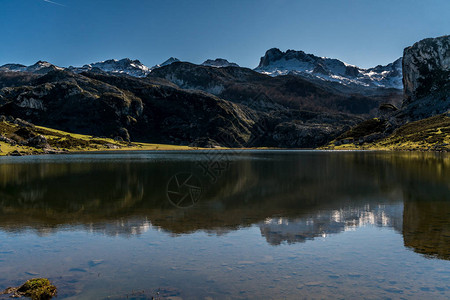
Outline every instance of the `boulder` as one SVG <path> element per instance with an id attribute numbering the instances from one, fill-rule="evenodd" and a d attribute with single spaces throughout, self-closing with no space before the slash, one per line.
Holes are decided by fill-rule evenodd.
<path id="1" fill-rule="evenodd" d="M 47 139 L 42 135 L 38 135 L 34 137 L 28 139 L 26 143 L 27 146 L 33 147 L 41 149 L 50 148 L 50 146 L 48 143 Z"/>

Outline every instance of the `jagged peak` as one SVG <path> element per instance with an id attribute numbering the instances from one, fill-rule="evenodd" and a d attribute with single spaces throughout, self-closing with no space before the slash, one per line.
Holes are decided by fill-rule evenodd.
<path id="1" fill-rule="evenodd" d="M 239 65 L 233 62 L 229 62 L 228 60 L 221 58 L 217 58 L 213 60 L 212 59 L 208 59 L 202 63 L 203 66 L 222 67 L 227 67 L 231 66 L 235 67 L 239 67 Z"/>
<path id="2" fill-rule="evenodd" d="M 169 58 L 163 62 L 164 63 L 158 64 L 156 65 L 151 68 L 152 70 L 158 68 L 169 65 L 176 62 L 180 62 L 181 61 L 177 58 L 171 57 Z"/>
<path id="3" fill-rule="evenodd" d="M 320 57 L 313 54 L 308 54 L 303 51 L 289 49 L 284 52 L 277 48 L 270 48 L 261 59 L 256 71 L 269 75 L 274 76 L 290 74 L 316 79 L 337 82 L 344 85 L 353 86 L 360 86 L 377 88 L 380 87 L 402 89 L 401 58 L 386 66 L 379 66 L 368 69 L 364 69 L 344 62 L 338 59 L 325 57 Z"/>
<path id="4" fill-rule="evenodd" d="M 169 58 L 160 65 L 163 66 L 176 62 L 178 62 L 181 61 L 177 58 L 171 57 Z"/>
<path id="5" fill-rule="evenodd" d="M 28 67 L 50 67 L 52 66 L 57 67 L 52 64 L 46 61 L 38 60 L 40 61 L 38 61 L 34 64 Z"/>
<path id="6" fill-rule="evenodd" d="M 81 67 L 69 67 L 69 69 L 77 73 L 88 71 L 95 71 L 94 69 L 96 68 L 105 72 L 113 73 L 126 74 L 137 77 L 144 77 L 148 75 L 151 71 L 148 67 L 143 64 L 137 59 L 133 60 L 129 58 L 123 58 L 119 60 L 115 59 L 110 59 L 103 61 L 93 63 L 84 65 Z"/>

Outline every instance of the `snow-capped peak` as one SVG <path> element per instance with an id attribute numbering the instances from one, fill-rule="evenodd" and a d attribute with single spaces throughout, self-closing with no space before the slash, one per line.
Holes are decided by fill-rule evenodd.
<path id="1" fill-rule="evenodd" d="M 10 63 L 12 64 L 7 64 L 0 66 L 0 71 L 15 72 L 25 72 L 27 68 L 27 66 L 20 64 L 14 64 Z"/>
<path id="2" fill-rule="evenodd" d="M 356 66 L 348 64 L 339 60 L 325 57 L 318 57 L 312 54 L 307 54 L 302 51 L 289 50 L 283 52 L 276 48 L 272 48 L 267 51 L 265 55 L 261 59 L 256 71 L 273 76 L 292 74 L 315 79 L 338 82 L 345 85 L 352 86 L 380 87 L 402 89 L 402 81 L 401 58 L 386 66 L 378 66 L 373 68 L 367 69 L 360 68 Z"/>
<path id="3" fill-rule="evenodd" d="M 217 58 L 214 60 L 209 59 L 202 63 L 202 65 L 206 66 L 219 67 L 227 67 L 231 66 L 235 67 L 239 67 L 239 65 L 235 63 L 231 62 L 228 61 L 228 60 L 220 58 Z"/>
<path id="4" fill-rule="evenodd" d="M 7 64 L 0 67 L 0 71 L 19 72 L 27 72 L 39 74 L 44 74 L 54 70 L 63 70 L 63 68 L 54 65 L 48 62 L 44 61 L 39 61 L 34 64 L 29 66 L 27 66 L 19 64 Z"/>
<path id="5" fill-rule="evenodd" d="M 180 60 L 176 58 L 172 57 L 170 57 L 170 58 L 163 62 L 164 63 L 158 64 L 156 65 L 151 68 L 152 70 L 158 68 L 169 65 L 175 62 L 179 62 Z"/>
<path id="6" fill-rule="evenodd" d="M 85 65 L 81 67 L 69 67 L 69 70 L 79 73 L 97 68 L 105 72 L 123 74 L 127 74 L 131 76 L 138 77 L 144 77 L 148 75 L 151 71 L 148 67 L 143 64 L 138 60 L 132 60 L 128 58 L 125 58 L 120 60 L 112 59 Z"/>

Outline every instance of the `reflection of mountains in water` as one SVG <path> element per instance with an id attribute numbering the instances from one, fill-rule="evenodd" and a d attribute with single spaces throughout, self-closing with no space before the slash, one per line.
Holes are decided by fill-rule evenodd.
<path id="1" fill-rule="evenodd" d="M 220 174 L 216 183 L 212 183 L 198 165 L 198 161 L 205 158 L 205 154 L 186 153 L 177 158 L 179 154 L 151 154 L 147 160 L 143 154 L 139 160 L 120 159 L 103 161 L 77 160 L 73 162 L 40 160 L 28 163 L 0 163 L 0 228 L 5 231 L 19 231 L 31 228 L 44 235 L 67 227 L 75 227 L 104 234 L 128 236 L 144 232 L 152 227 L 177 235 L 201 230 L 211 233 L 221 234 L 247 226 L 258 225 L 269 243 L 276 245 L 282 242 L 300 242 L 325 234 L 337 233 L 362 225 L 389 226 L 404 233 L 406 246 L 418 249 L 421 241 L 428 245 L 441 248 L 449 242 L 449 235 L 427 234 L 428 230 L 448 232 L 448 216 L 436 219 L 423 211 L 433 211 L 438 202 L 429 199 L 441 199 L 438 215 L 448 210 L 450 195 L 448 180 L 450 176 L 450 157 L 413 153 L 404 154 L 347 152 L 343 153 L 311 152 L 259 152 L 228 155 L 231 164 Z M 166 194 L 167 181 L 178 172 L 191 172 L 200 179 L 204 192 L 196 205 L 188 209 L 177 209 L 169 204 Z M 448 253 L 432 249 L 426 254 L 441 253 L 439 257 L 449 257 Z M 414 201 L 420 201 L 421 209 L 412 209 Z M 421 230 L 409 230 L 418 226 Z M 403 220 L 401 212 L 405 205 Z"/>
<path id="2" fill-rule="evenodd" d="M 302 242 L 319 237 L 324 237 L 328 235 L 354 229 L 363 226 L 372 225 L 382 227 L 393 227 L 401 232 L 402 224 L 403 206 L 400 202 L 399 204 L 389 204 L 385 205 L 377 204 L 367 204 L 362 207 L 345 208 L 337 210 L 323 211 L 318 211 L 317 213 L 298 218 L 292 219 L 280 217 L 276 218 L 269 218 L 259 225 L 262 235 L 266 238 L 268 243 L 275 245 L 281 244 L 283 242 L 291 243 Z"/>

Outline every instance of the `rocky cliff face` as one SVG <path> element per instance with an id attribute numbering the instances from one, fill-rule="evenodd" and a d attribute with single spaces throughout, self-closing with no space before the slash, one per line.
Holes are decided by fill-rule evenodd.
<path id="1" fill-rule="evenodd" d="M 402 71 L 403 69 L 404 97 L 401 109 L 385 104 L 380 107 L 380 114 L 378 119 L 370 120 L 363 122 L 337 138 L 337 145 L 353 143 L 375 149 L 379 147 L 394 149 L 416 149 L 444 151 L 448 148 L 449 119 L 450 113 L 450 35 L 440 37 L 425 39 L 414 44 L 404 50 Z M 379 144 L 371 144 L 374 140 Z"/>
<path id="2" fill-rule="evenodd" d="M 425 39 L 404 50 L 403 67 L 403 77 L 405 100 L 406 105 L 420 97 L 424 97 L 439 90 L 449 84 L 450 76 L 450 36 L 447 35 L 442 37 Z"/>
<path id="3" fill-rule="evenodd" d="M 411 120 L 415 120 L 424 118 L 446 112 L 450 109 L 450 36 L 441 36 L 443 37 L 425 39 L 404 50 L 403 65 L 404 98 L 402 115 L 407 117 Z"/>

